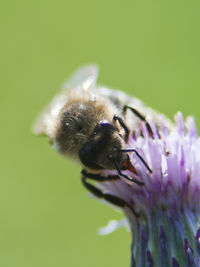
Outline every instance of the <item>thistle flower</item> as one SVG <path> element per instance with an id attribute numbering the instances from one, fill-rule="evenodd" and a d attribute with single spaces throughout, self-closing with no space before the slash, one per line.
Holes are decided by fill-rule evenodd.
<path id="1" fill-rule="evenodd" d="M 99 184 L 103 190 L 121 198 L 127 202 L 127 207 L 123 209 L 125 214 L 128 219 L 132 235 L 131 258 L 131 267 L 170 267 L 168 266 L 176 267 L 180 266 L 189 267 L 200 266 L 200 163 L 200 143 L 194 121 L 191 116 L 184 122 L 181 112 L 175 116 L 175 127 L 170 133 L 166 126 L 165 119 L 163 118 L 160 132 L 158 133 L 153 121 L 150 124 L 153 131 L 154 138 L 150 138 L 144 123 L 142 126 L 142 133 L 137 133 L 129 139 L 129 147 L 136 149 L 152 169 L 151 174 L 133 152 L 130 156 L 137 172 L 137 176 L 133 173 L 127 173 L 144 182 L 144 186 L 140 186 L 125 179 L 109 182 Z M 103 175 L 109 175 L 107 170 Z"/>
<path id="2" fill-rule="evenodd" d="M 170 267 L 176 267 L 180 266 L 189 267 L 200 266 L 200 228 L 199 224 L 200 212 L 200 154 L 200 143 L 193 118 L 188 118 L 185 123 L 180 112 L 175 117 L 175 126 L 165 117 L 158 114 L 135 98 L 131 98 L 122 92 L 102 87 L 96 86 L 98 68 L 94 65 L 80 67 L 68 81 L 59 95 L 55 97 L 40 116 L 34 127 L 35 134 L 46 134 L 56 150 L 63 155 L 73 157 L 81 161 L 84 167 L 103 170 L 98 181 L 102 191 L 88 183 L 84 176 L 86 169 L 82 171 L 83 183 L 89 191 L 99 197 L 103 196 L 112 203 L 119 204 L 124 207 L 124 212 L 128 220 L 132 232 L 131 261 L 131 267 Z M 126 124 L 135 132 L 125 138 L 117 134 L 118 145 L 123 143 L 121 153 L 130 151 L 131 169 L 123 164 L 123 174 L 118 166 L 118 161 L 112 160 L 114 155 L 107 151 L 97 160 L 98 152 L 105 142 L 110 149 L 110 134 L 103 135 L 103 129 L 107 128 L 118 132 L 112 122 L 117 119 L 126 133 L 128 131 L 120 117 L 116 116 L 128 105 L 131 109 L 141 120 L 141 126 L 132 119 L 126 118 Z M 151 121 L 145 122 L 145 118 L 134 108 L 145 111 L 145 115 L 150 113 Z M 108 176 L 114 173 L 115 180 L 106 183 L 103 175 Z M 115 167 L 118 172 L 103 169 Z M 136 181 L 142 183 L 135 183 L 129 180 L 130 175 Z M 126 144 L 130 150 L 123 151 Z M 123 163 L 130 164 L 129 160 Z"/>

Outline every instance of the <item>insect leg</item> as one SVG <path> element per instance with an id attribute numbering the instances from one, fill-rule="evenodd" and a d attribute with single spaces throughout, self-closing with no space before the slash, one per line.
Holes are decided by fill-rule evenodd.
<path id="1" fill-rule="evenodd" d="M 113 159 L 113 163 L 119 175 L 127 179 L 128 180 L 133 182 L 141 186 L 145 185 L 143 184 L 145 183 L 137 180 L 137 179 L 130 177 L 127 175 L 122 173 L 116 161 Z"/>
<path id="2" fill-rule="evenodd" d="M 127 109 L 131 110 L 138 118 L 146 123 L 146 126 L 150 136 L 153 138 L 153 132 L 150 125 L 146 119 L 144 115 L 142 115 L 139 111 L 134 108 L 127 105 L 126 104 L 123 108 L 123 112 L 124 116 L 126 115 L 127 111 Z"/>
<path id="3" fill-rule="evenodd" d="M 127 142 L 130 134 L 130 130 L 122 118 L 116 115 L 113 116 L 113 120 L 114 122 L 118 121 L 120 125 L 121 125 L 125 132 L 125 137 L 124 138 L 125 142 Z"/>
<path id="4" fill-rule="evenodd" d="M 89 192 L 93 194 L 97 197 L 101 199 L 104 199 L 110 203 L 115 205 L 121 208 L 125 208 L 126 207 L 130 208 L 134 215 L 137 217 L 139 216 L 134 210 L 127 202 L 120 198 L 116 196 L 106 193 L 104 193 L 99 189 L 86 181 L 87 179 L 88 178 L 83 175 L 82 178 L 82 182 L 83 184 Z"/>
<path id="5" fill-rule="evenodd" d="M 110 175 L 106 177 L 99 175 L 100 174 L 88 173 L 84 168 L 81 172 L 81 174 L 85 177 L 90 178 L 88 179 L 94 180 L 100 182 L 108 181 L 117 180 L 121 178 L 117 175 Z"/>
<path id="6" fill-rule="evenodd" d="M 137 151 L 136 149 L 122 149 L 118 151 L 122 152 L 126 152 L 124 153 L 130 152 L 134 152 L 137 156 L 142 162 L 146 168 L 147 168 L 150 173 L 152 173 L 153 172 L 146 162 L 143 158 Z"/>

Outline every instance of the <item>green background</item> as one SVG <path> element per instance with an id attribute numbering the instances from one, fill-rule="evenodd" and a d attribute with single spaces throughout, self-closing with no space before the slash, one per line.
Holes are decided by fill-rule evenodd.
<path id="1" fill-rule="evenodd" d="M 198 126 L 200 113 L 199 103 L 200 99 L 200 28 L 200 1 L 148 1 L 105 1 L 75 1 L 19 0 L 1 2 L 0 15 L 1 34 L 0 51 L 1 72 L 0 96 L 1 150 L 0 208 L 0 267 L 45 267 L 84 266 L 88 267 L 129 266 L 131 234 L 123 229 L 104 237 L 97 235 L 97 229 L 107 224 L 108 220 L 121 218 L 123 216 L 106 205 L 89 198 L 79 179 L 80 166 L 57 155 L 50 147 L 46 139 L 34 136 L 31 132 L 31 126 L 43 106 L 48 103 L 63 82 L 78 66 L 95 61 L 100 67 L 100 83 L 121 89 L 140 98 L 149 105 L 165 113 L 171 118 L 177 110 L 183 111 L 184 116 L 194 113 Z"/>

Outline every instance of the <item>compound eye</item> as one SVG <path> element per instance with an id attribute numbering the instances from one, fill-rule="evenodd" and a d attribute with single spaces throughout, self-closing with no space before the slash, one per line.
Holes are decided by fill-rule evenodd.
<path id="1" fill-rule="evenodd" d="M 79 157 L 81 162 L 86 166 L 93 169 L 101 169 L 101 167 L 96 163 L 96 159 L 97 153 L 94 152 L 96 151 L 94 151 L 91 143 L 87 142 L 88 143 L 85 143 L 82 147 L 79 152 Z"/>

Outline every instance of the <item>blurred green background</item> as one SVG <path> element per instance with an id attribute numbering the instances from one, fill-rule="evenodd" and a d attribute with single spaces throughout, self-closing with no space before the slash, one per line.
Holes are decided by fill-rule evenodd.
<path id="1" fill-rule="evenodd" d="M 194 113 L 198 126 L 200 122 L 199 100 L 200 96 L 200 18 L 199 14 L 200 2 L 179 0 L 175 1 L 108 1 L 104 0 L 98 1 L 57 1 L 37 0 L 1 1 L 0 15 L 1 27 L 0 57 L 1 67 L 0 104 L 1 137 L 0 222 L 0 267 L 46 267 L 83 266 L 87 267 L 110 266 L 129 266 L 131 234 L 123 229 L 104 237 L 97 235 L 97 229 L 107 224 L 108 220 L 123 218 L 121 214 L 95 200 L 89 198 L 80 181 L 80 166 L 65 160 L 56 154 L 50 147 L 46 139 L 34 136 L 31 132 L 31 126 L 40 111 L 59 90 L 60 85 L 78 66 L 95 61 L 100 67 L 100 75 L 99 82 L 114 88 L 118 88 L 138 97 L 151 106 L 165 113 L 171 118 L 177 110 L 183 111 L 184 116 Z"/>

